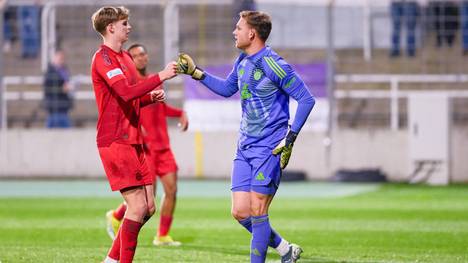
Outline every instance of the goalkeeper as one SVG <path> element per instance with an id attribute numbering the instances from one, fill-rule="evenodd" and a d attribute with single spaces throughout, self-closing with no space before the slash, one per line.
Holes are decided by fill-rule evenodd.
<path id="1" fill-rule="evenodd" d="M 301 79 L 290 66 L 265 43 L 271 30 L 271 20 L 269 15 L 263 12 L 249 11 L 241 11 L 239 20 L 233 33 L 235 40 L 236 47 L 243 51 L 237 59 L 231 72 L 226 79 L 222 79 L 205 72 L 196 66 L 192 58 L 186 54 L 179 54 L 178 72 L 187 74 L 198 80 L 215 93 L 228 98 L 240 90 L 242 109 L 242 117 L 237 152 L 233 163 L 232 182 L 232 216 L 252 234 L 250 259 L 252 263 L 265 262 L 268 245 L 275 248 L 281 256 L 281 262 L 296 262 L 303 250 L 295 244 L 290 244 L 271 228 L 268 215 L 268 209 L 280 183 L 282 170 L 287 166 L 295 140 L 313 107 L 316 102 Z M 298 103 L 297 112 L 290 128 L 288 128 L 289 114 L 289 97 L 294 98 Z"/>

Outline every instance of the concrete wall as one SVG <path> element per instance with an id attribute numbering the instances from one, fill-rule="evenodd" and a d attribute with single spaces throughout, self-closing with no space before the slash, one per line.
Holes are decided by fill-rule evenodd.
<path id="1" fill-rule="evenodd" d="M 103 169 L 98 154 L 95 142 L 95 129 L 48 130 L 42 129 L 24 130 L 14 129 L 0 134 L 0 177 L 30 177 L 34 176 L 55 177 L 104 177 Z M 389 130 L 377 130 L 373 131 L 359 130 L 345 130 L 335 134 L 330 161 L 326 156 L 326 148 L 323 143 L 324 139 L 324 134 L 312 132 L 302 132 L 296 143 L 291 161 L 288 169 L 305 171 L 309 179 L 326 179 L 338 169 L 380 168 L 388 175 L 391 180 L 398 181 L 405 180 L 409 174 L 408 155 L 408 137 L 405 131 L 393 132 Z M 198 172 L 206 177 L 225 178 L 229 177 L 231 170 L 231 164 L 236 148 L 237 132 L 210 132 L 197 134 L 193 132 L 182 133 L 176 130 L 171 130 L 171 139 L 174 151 L 179 164 L 181 177 L 195 177 Z M 468 182 L 468 162 L 464 161 L 468 153 L 468 131 L 455 129 L 452 138 L 452 181 L 459 182 Z"/>
<path id="2" fill-rule="evenodd" d="M 451 137 L 452 143 L 451 156 L 452 160 L 451 165 L 451 181 L 456 182 L 468 182 L 468 129 L 454 129 L 452 133 L 452 139 Z"/>
<path id="3" fill-rule="evenodd" d="M 269 44 L 274 47 L 301 48 L 327 48 L 327 5 L 314 4 L 304 5 L 282 5 L 270 3 L 259 3 L 259 9 L 267 12 L 272 15 L 273 28 L 269 40 Z M 339 4 L 340 0 L 335 2 L 339 3 L 335 7 L 333 12 L 334 24 L 334 43 L 336 48 L 362 48 L 364 43 L 364 10 L 363 5 L 344 6 Z M 372 30 L 371 37 L 373 47 L 378 48 L 386 48 L 390 47 L 391 39 L 391 24 L 389 11 L 389 7 L 385 4 L 373 4 L 370 9 L 371 15 L 371 26 Z"/>

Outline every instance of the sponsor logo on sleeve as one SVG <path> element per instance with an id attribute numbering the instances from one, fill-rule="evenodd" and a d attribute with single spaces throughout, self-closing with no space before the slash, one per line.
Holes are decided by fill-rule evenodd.
<path id="1" fill-rule="evenodd" d="M 123 75 L 123 73 L 121 69 L 119 68 L 115 68 L 115 69 L 108 71 L 106 74 L 109 79 L 111 79 L 116 76 L 121 75 Z"/>

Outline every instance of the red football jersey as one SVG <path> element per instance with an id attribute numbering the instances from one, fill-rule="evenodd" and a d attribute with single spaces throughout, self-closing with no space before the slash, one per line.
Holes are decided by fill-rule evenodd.
<path id="1" fill-rule="evenodd" d="M 93 85 L 98 111 L 97 136 L 97 141 L 98 147 L 105 147 L 115 142 L 127 144 L 142 144 L 140 121 L 139 122 L 140 108 L 140 98 L 158 86 L 162 83 L 158 75 L 151 75 L 145 81 L 137 83 L 137 71 L 130 55 L 125 51 L 116 52 L 105 45 L 101 45 L 100 49 L 94 54 L 91 68 Z M 147 97 L 144 101 L 148 101 Z"/>
<path id="2" fill-rule="evenodd" d="M 157 150 L 166 149 L 170 148 L 170 145 L 166 117 L 178 117 L 182 116 L 183 112 L 182 110 L 168 105 L 169 104 L 163 103 L 158 102 L 141 108 L 141 116 L 140 120 L 143 127 L 143 134 L 145 143 L 149 144 L 153 150 Z M 138 79 L 142 81 L 146 79 L 145 77 L 138 73 Z"/>
<path id="3" fill-rule="evenodd" d="M 158 150 L 171 148 L 170 147 L 166 117 L 178 117 L 182 116 L 183 111 L 177 108 L 172 107 L 164 103 L 156 103 L 146 106 L 141 109 L 141 123 L 144 130 L 143 134 L 145 143 L 151 144 L 152 149 Z"/>

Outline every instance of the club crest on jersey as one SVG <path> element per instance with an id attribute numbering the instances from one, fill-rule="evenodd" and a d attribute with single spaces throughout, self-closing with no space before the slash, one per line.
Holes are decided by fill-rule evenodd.
<path id="1" fill-rule="evenodd" d="M 262 78 L 263 72 L 259 69 L 255 69 L 254 74 L 254 76 L 253 74 L 255 80 L 257 81 L 260 80 L 261 76 Z"/>
<path id="2" fill-rule="evenodd" d="M 111 59 L 109 57 L 108 53 L 104 51 L 102 53 L 102 57 L 104 61 L 104 63 L 106 66 L 110 66 L 112 63 Z"/>
<path id="3" fill-rule="evenodd" d="M 115 68 L 115 69 L 108 71 L 106 74 L 109 79 L 111 79 L 116 76 L 121 75 L 123 75 L 123 73 L 121 69 L 119 68 Z"/>

